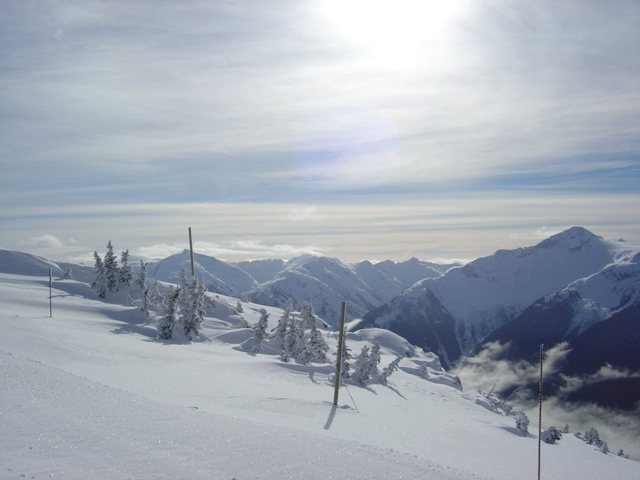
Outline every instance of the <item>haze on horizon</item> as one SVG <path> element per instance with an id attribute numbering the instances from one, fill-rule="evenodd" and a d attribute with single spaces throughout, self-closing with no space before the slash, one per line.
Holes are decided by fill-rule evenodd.
<path id="1" fill-rule="evenodd" d="M 427 1 L 315 1 L 163 2 L 6 0 L 0 8 L 0 247 L 62 260 L 89 261 L 93 250 L 103 251 L 109 238 L 117 249 L 157 258 L 188 247 L 187 227 L 193 227 L 196 251 L 230 261 L 317 253 L 345 260 L 468 259 L 491 254 L 497 249 L 532 245 L 551 234 L 578 224 L 598 235 L 640 242 L 640 28 L 640 2 L 607 2 Z"/>

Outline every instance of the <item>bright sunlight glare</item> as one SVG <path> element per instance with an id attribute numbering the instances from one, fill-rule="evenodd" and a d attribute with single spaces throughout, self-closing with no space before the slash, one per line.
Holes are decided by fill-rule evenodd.
<path id="1" fill-rule="evenodd" d="M 339 32 L 355 45 L 363 49 L 369 57 L 377 63 L 383 63 L 388 66 L 413 65 L 424 55 L 426 49 L 443 41 L 454 18 L 464 10 L 464 0 L 393 0 L 326 0 L 324 3 L 326 12 L 337 28 Z"/>

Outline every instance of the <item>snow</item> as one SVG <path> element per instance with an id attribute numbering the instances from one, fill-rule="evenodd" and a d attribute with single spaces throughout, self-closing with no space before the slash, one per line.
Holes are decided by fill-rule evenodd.
<path id="1" fill-rule="evenodd" d="M 382 369 L 400 353 L 410 351 L 385 387 L 377 383 L 364 388 L 349 383 L 341 388 L 338 406 L 333 406 L 333 365 L 284 363 L 266 347 L 262 355 L 241 346 L 251 339 L 251 330 L 239 328 L 239 315 L 233 312 L 238 299 L 210 294 L 217 308 L 210 308 L 203 323 L 201 339 L 188 344 L 182 336 L 166 342 L 156 338 L 157 318 L 148 319 L 137 309 L 99 300 L 86 284 L 75 280 L 54 280 L 53 319 L 49 317 L 48 274 L 26 276 L 17 269 L 0 274 L 0 360 L 0 478 L 127 478 L 162 479 L 383 478 L 490 479 L 533 478 L 537 471 L 537 438 L 519 436 L 513 419 L 497 415 L 476 402 L 478 395 L 457 386 L 454 377 L 441 370 L 436 356 L 417 349 L 396 335 L 376 328 L 348 334 L 347 342 L 353 353 L 374 341 L 381 343 Z M 599 452 L 568 434 L 556 445 L 542 445 L 543 478 L 640 478 L 640 463 Z M 243 303 L 243 317 L 252 324 L 257 323 L 262 305 Z M 266 307 L 272 328 L 283 311 L 273 307 Z M 324 332 L 334 358 L 337 332 Z M 429 365 L 429 379 L 422 378 L 418 371 L 425 362 Z"/>

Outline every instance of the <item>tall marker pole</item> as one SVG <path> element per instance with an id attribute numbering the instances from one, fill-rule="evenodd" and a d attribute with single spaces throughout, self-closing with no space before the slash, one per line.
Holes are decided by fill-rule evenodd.
<path id="1" fill-rule="evenodd" d="M 542 418 L 542 410 L 543 388 L 543 349 L 544 347 L 542 343 L 540 346 L 540 367 L 539 390 L 539 417 L 538 440 L 538 480 L 540 480 L 541 476 L 541 440 Z"/>
<path id="2" fill-rule="evenodd" d="M 52 316 L 52 270 L 50 266 L 49 269 L 49 278 L 50 302 L 50 319 Z"/>
<path id="3" fill-rule="evenodd" d="M 189 235 L 190 254 L 191 268 L 191 273 L 193 279 L 195 277 L 194 264 L 193 251 L 192 238 L 191 227 L 188 227 Z"/>
<path id="4" fill-rule="evenodd" d="M 336 371 L 335 380 L 334 395 L 334 399 L 333 403 L 336 407 L 338 404 L 338 396 L 340 384 L 340 375 L 341 371 L 342 355 L 344 340 L 344 334 L 345 312 L 346 302 L 342 301 L 341 307 L 340 326 L 338 346 L 337 356 Z"/>

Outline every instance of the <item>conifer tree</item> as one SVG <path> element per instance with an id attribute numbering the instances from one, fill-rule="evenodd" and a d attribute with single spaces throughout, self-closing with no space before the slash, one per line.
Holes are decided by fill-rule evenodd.
<path id="1" fill-rule="evenodd" d="M 362 347 L 361 351 L 356 357 L 354 365 L 354 371 L 352 378 L 359 383 L 364 386 L 368 385 L 372 380 L 373 364 L 371 354 L 368 346 L 366 345 Z"/>
<path id="2" fill-rule="evenodd" d="M 192 335 L 198 336 L 200 326 L 204 318 L 205 313 L 204 306 L 206 289 L 203 283 L 194 278 L 191 282 L 189 282 L 183 290 L 187 290 L 187 294 L 183 295 L 187 302 L 181 314 L 181 321 L 185 335 L 190 342 L 192 339 Z"/>
<path id="3" fill-rule="evenodd" d="M 386 386 L 388 378 L 394 371 L 398 370 L 398 365 L 402 358 L 401 356 L 397 356 L 397 358 L 392 361 L 388 366 L 384 368 L 382 373 L 379 377 L 381 384 Z"/>
<path id="4" fill-rule="evenodd" d="M 63 277 L 63 279 L 71 279 L 72 277 L 72 270 L 70 267 L 66 267 Z"/>
<path id="5" fill-rule="evenodd" d="M 268 326 L 268 321 L 269 315 L 263 308 L 261 311 L 261 316 L 257 324 L 253 327 L 255 343 L 254 350 L 255 353 L 259 353 L 262 352 L 262 343 L 265 338 L 268 338 L 267 330 Z"/>
<path id="6" fill-rule="evenodd" d="M 140 261 L 140 267 L 135 279 L 134 282 L 135 287 L 141 290 L 146 290 L 147 267 L 147 263 L 141 260 Z"/>
<path id="7" fill-rule="evenodd" d="M 94 268 L 96 273 L 96 277 L 94 281 L 91 285 L 91 288 L 96 291 L 99 298 L 104 298 L 106 294 L 107 287 L 106 286 L 106 280 L 104 264 L 101 258 L 97 252 L 94 252 Z"/>
<path id="8" fill-rule="evenodd" d="M 342 377 L 349 378 L 350 376 L 350 369 L 351 367 L 349 361 L 352 357 L 351 353 L 351 349 L 348 348 L 346 340 L 346 327 L 343 337 L 342 351 L 341 360 L 340 374 Z"/>
<path id="9" fill-rule="evenodd" d="M 129 249 L 121 252 L 120 267 L 118 271 L 118 281 L 119 287 L 129 287 L 133 278 L 133 272 L 128 262 L 129 256 Z"/>
<path id="10" fill-rule="evenodd" d="M 107 251 L 104 258 L 104 267 L 106 282 L 106 287 L 109 292 L 114 292 L 118 291 L 119 287 L 119 270 L 118 266 L 117 259 L 114 253 L 112 244 L 109 239 L 107 246 Z"/>
<path id="11" fill-rule="evenodd" d="M 180 294 L 180 288 L 172 286 L 169 290 L 164 298 L 163 304 L 164 314 L 163 318 L 161 319 L 157 328 L 160 338 L 165 339 L 169 339 L 172 337 L 175 326 L 178 306 L 178 301 Z"/>
<path id="12" fill-rule="evenodd" d="M 150 296 L 149 290 L 145 287 L 142 291 L 140 310 L 146 314 L 147 315 L 149 315 L 150 309 L 152 305 L 151 301 Z"/>

